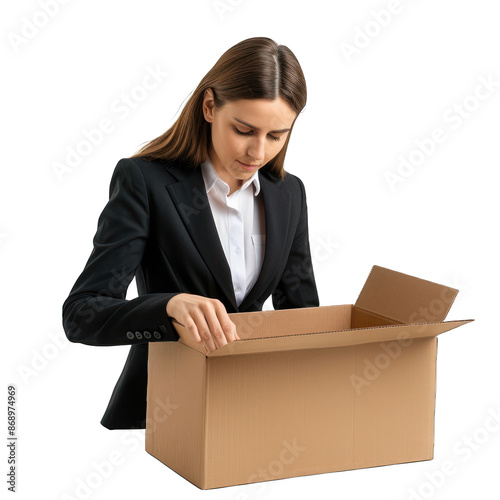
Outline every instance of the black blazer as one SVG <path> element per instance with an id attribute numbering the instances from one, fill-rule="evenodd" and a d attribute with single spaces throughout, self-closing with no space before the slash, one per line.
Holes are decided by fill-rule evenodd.
<path id="1" fill-rule="evenodd" d="M 174 295 L 184 292 L 220 299 L 228 313 L 261 310 L 264 302 L 271 294 L 274 309 L 320 306 L 312 268 L 308 235 L 307 209 L 304 185 L 298 177 L 288 173 L 284 180 L 275 177 L 263 167 L 258 173 L 265 210 L 266 244 L 263 264 L 258 280 L 238 308 L 235 298 L 230 271 L 213 218 L 200 168 L 192 169 L 178 162 L 123 158 L 117 163 L 110 182 L 109 199 L 99 218 L 92 251 L 86 265 L 63 304 L 63 326 L 69 341 L 98 346 L 132 345 L 124 367 L 100 424 L 109 429 L 145 428 L 147 379 L 148 342 L 177 341 L 179 337 L 166 313 L 167 302 Z M 135 274 L 139 297 L 126 301 L 126 291 Z"/>

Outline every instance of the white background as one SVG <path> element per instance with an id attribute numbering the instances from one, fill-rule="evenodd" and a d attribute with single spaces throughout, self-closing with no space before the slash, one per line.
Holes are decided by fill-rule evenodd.
<path id="1" fill-rule="evenodd" d="M 500 39 L 498 3 L 493 0 L 348 1 L 232 0 L 212 1 L 70 1 L 65 4 L 47 1 L 45 16 L 42 0 L 4 3 L 2 17 L 2 146 L 0 236 L 2 327 L 2 392 L 6 402 L 8 382 L 17 385 L 18 413 L 18 499 L 84 498 L 82 484 L 95 475 L 95 464 L 119 456 L 112 473 L 87 493 L 87 498 L 215 498 L 219 499 L 274 498 L 322 498 L 403 500 L 413 498 L 498 498 L 500 421 L 493 425 L 492 414 L 500 418 L 497 308 L 499 272 L 498 211 L 500 112 Z M 108 431 L 99 423 L 128 352 L 128 346 L 97 348 L 68 342 L 61 326 L 61 306 L 90 254 L 99 215 L 107 200 L 110 177 L 119 159 L 134 154 L 142 144 L 160 135 L 172 124 L 186 98 L 226 49 L 252 36 L 267 36 L 292 49 L 302 65 L 308 84 L 308 104 L 294 127 L 285 167 L 304 181 L 308 198 L 311 245 L 321 305 L 353 303 L 374 263 L 461 290 L 447 319 L 475 318 L 475 322 L 439 336 L 435 455 L 432 461 L 310 476 L 206 491 L 201 491 L 144 451 L 144 431 Z M 58 176 L 54 167 L 107 117 L 114 127 L 70 171 Z M 138 94 L 149 67 L 165 74 L 155 89 Z M 401 157 L 414 159 L 413 171 L 407 168 L 392 190 L 386 172 L 397 174 Z M 429 143 L 438 127 L 445 139 L 428 147 L 428 154 L 418 153 L 417 141 Z M 124 93 L 142 97 L 131 105 L 119 104 Z M 446 462 L 454 473 L 439 475 Z M 133 281 L 126 297 L 138 295 Z M 1 459 L 7 472 L 7 447 Z"/>

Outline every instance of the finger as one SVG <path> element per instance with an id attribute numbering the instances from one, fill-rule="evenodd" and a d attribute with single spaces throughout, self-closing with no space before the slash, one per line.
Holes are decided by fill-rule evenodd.
<path id="1" fill-rule="evenodd" d="M 203 340 L 200 335 L 198 329 L 194 320 L 192 317 L 188 317 L 188 318 L 185 322 L 185 326 L 190 334 L 192 339 L 197 343 L 201 343 L 204 341 Z"/>
<path id="2" fill-rule="evenodd" d="M 208 352 L 212 352 L 217 348 L 212 337 L 209 325 L 206 320 L 205 316 L 201 310 L 193 311 L 192 316 L 196 324 L 197 329 L 200 336 L 205 347 Z"/>
<path id="3" fill-rule="evenodd" d="M 205 313 L 205 317 L 209 327 L 212 338 L 216 347 L 219 348 L 226 344 L 228 341 L 226 338 L 225 333 L 220 323 L 217 315 L 215 311 L 212 307 L 208 308 Z"/>
<path id="4" fill-rule="evenodd" d="M 236 332 L 236 327 L 234 323 L 230 319 L 224 306 L 221 302 L 217 300 L 214 305 L 217 316 L 217 320 L 221 327 L 225 337 L 228 342 L 236 340 L 241 340 Z"/>
<path id="5" fill-rule="evenodd" d="M 237 334 L 235 325 L 229 318 L 227 314 L 219 318 L 219 320 L 224 333 L 227 340 L 229 342 L 237 340 L 241 340 Z"/>

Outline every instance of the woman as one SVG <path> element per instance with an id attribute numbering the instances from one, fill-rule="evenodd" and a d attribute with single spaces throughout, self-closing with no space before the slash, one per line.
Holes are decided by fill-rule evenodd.
<path id="1" fill-rule="evenodd" d="M 108 202 L 100 215 L 90 258 L 63 305 L 63 326 L 69 341 L 91 345 L 131 345 L 128 357 L 101 422 L 108 429 L 145 428 L 148 342 L 180 340 L 172 321 L 185 325 L 188 334 L 209 352 L 239 338 L 228 313 L 260 310 L 270 294 L 275 309 L 320 306 L 310 258 L 305 190 L 300 178 L 284 171 L 283 163 L 294 122 L 306 103 L 306 83 L 299 63 L 288 48 L 264 37 L 246 39 L 227 50 L 201 81 L 174 124 L 162 135 L 149 143 L 133 156 L 119 160 L 112 175 Z M 135 274 L 139 297 L 126 301 L 126 291 Z"/>

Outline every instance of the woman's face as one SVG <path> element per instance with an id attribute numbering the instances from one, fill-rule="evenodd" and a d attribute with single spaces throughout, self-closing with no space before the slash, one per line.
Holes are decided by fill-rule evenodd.
<path id="1" fill-rule="evenodd" d="M 220 178 L 230 186 L 230 194 L 236 190 L 259 169 L 265 165 L 277 155 L 284 145 L 288 134 L 296 117 L 296 113 L 281 97 L 274 100 L 258 99 L 243 99 L 229 102 L 220 108 L 214 107 L 213 94 L 209 88 L 205 93 L 203 108 L 205 119 L 211 123 L 211 134 L 212 140 L 208 150 L 209 157 Z"/>

